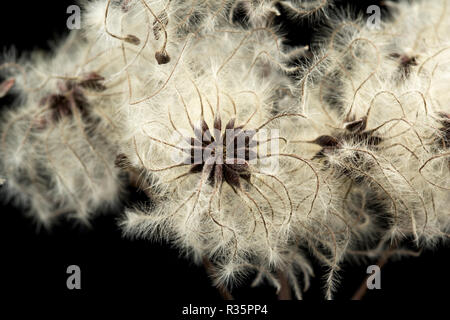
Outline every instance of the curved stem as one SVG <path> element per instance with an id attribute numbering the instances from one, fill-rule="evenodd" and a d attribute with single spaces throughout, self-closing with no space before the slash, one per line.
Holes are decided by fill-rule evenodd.
<path id="1" fill-rule="evenodd" d="M 288 278 L 285 272 L 281 270 L 279 270 L 277 275 L 280 285 L 280 289 L 278 293 L 278 300 L 292 300 L 292 296 L 291 291 L 288 280 Z"/>

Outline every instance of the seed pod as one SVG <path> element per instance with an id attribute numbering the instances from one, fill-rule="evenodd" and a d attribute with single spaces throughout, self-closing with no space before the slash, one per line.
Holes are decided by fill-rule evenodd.
<path id="1" fill-rule="evenodd" d="M 140 43 L 140 39 L 137 37 L 133 35 L 130 34 L 128 35 L 124 38 L 124 42 L 125 41 L 131 44 L 135 45 L 139 45 Z"/>
<path id="2" fill-rule="evenodd" d="M 155 55 L 155 59 L 156 59 L 159 65 L 164 64 L 166 64 L 170 62 L 170 57 L 165 49 L 161 51 L 156 51 Z"/>

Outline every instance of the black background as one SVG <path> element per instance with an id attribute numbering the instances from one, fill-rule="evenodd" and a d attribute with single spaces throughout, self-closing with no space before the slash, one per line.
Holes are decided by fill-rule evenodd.
<path id="1" fill-rule="evenodd" d="M 41 299 L 46 302 L 56 298 L 68 300 L 83 297 L 94 299 L 102 297 L 140 297 L 156 308 L 177 301 L 187 302 L 202 301 L 217 302 L 222 298 L 213 287 L 202 266 L 195 266 L 165 244 L 139 240 L 124 239 L 116 223 L 120 213 L 109 213 L 96 218 L 89 229 L 62 222 L 50 231 L 41 230 L 37 233 L 35 223 L 9 204 L 1 206 L 0 224 L 1 244 L 1 292 L 9 297 L 19 297 L 23 299 Z M 391 301 L 402 299 L 424 299 L 431 300 L 447 298 L 446 290 L 450 284 L 448 255 L 450 248 L 439 244 L 434 251 L 425 251 L 419 258 L 406 258 L 397 262 L 389 262 L 382 271 L 382 289 L 369 291 L 364 299 Z M 66 33 L 67 7 L 75 1 L 29 1 L 22 3 L 15 1 L 3 1 L 0 5 L 0 48 L 15 48 L 19 54 L 38 48 L 49 51 L 49 41 L 60 38 Z M 366 266 L 344 265 L 341 284 L 336 296 L 338 300 L 348 300 L 365 277 Z M 307 43 L 321 26 L 303 23 L 297 24 L 285 23 L 293 44 Z M 234 297 L 243 300 L 275 300 L 276 296 L 273 288 L 264 286 L 256 289 L 241 288 L 233 290 Z M 82 289 L 70 291 L 66 287 L 66 268 L 71 264 L 80 265 L 82 273 Z M 305 293 L 305 300 L 323 300 L 323 271 L 317 266 L 316 276 L 309 291 Z M 358 7 L 363 9 L 376 2 L 358 1 Z M 2 106 L 7 99 L 0 102 Z"/>

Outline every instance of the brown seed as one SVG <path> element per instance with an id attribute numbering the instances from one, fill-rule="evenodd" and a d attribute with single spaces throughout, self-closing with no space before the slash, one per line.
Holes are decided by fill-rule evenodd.
<path id="1" fill-rule="evenodd" d="M 365 116 L 360 119 L 354 121 L 348 122 L 344 124 L 344 128 L 348 131 L 353 132 L 361 132 L 366 129 L 367 123 L 367 117 Z"/>
<path id="2" fill-rule="evenodd" d="M 312 142 L 322 147 L 326 148 L 330 148 L 338 146 L 339 142 L 336 138 L 328 135 L 321 135 Z"/>
<path id="3" fill-rule="evenodd" d="M 117 156 L 115 160 L 115 167 L 122 169 L 126 169 L 130 167 L 131 167 L 131 163 L 127 156 L 124 154 L 122 153 L 118 155 Z"/>
<path id="4" fill-rule="evenodd" d="M 92 73 L 87 74 L 83 80 L 79 82 L 80 87 L 84 88 L 85 89 L 91 90 L 99 92 L 104 91 L 107 89 L 101 82 L 105 80 L 105 78 L 94 72 L 90 72 Z"/>
<path id="5" fill-rule="evenodd" d="M 170 62 L 170 57 L 166 51 L 164 50 L 160 51 L 156 51 L 155 55 L 155 59 L 156 59 L 159 65 L 164 64 L 166 64 Z"/>
<path id="6" fill-rule="evenodd" d="M 124 38 L 124 42 L 125 41 L 134 45 L 139 45 L 140 43 L 140 39 L 137 37 L 133 35 L 130 34 L 128 35 Z"/>

